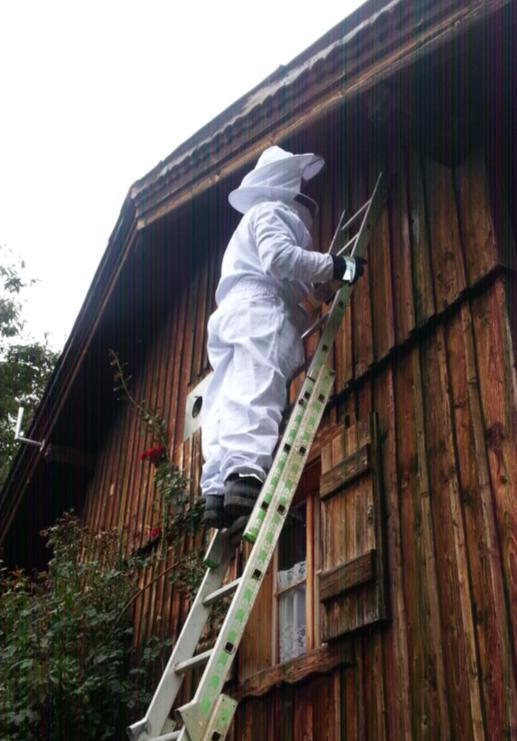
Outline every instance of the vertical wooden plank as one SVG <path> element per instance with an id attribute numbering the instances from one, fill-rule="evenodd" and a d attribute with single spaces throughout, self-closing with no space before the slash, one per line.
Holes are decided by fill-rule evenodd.
<path id="1" fill-rule="evenodd" d="M 220 275 L 220 267 L 222 256 L 230 237 L 230 234 L 227 229 L 227 225 L 230 220 L 230 208 L 227 203 L 226 198 L 224 198 L 222 203 L 218 204 L 219 212 L 214 214 L 211 209 L 211 233 L 208 241 L 209 245 L 209 252 L 206 256 L 208 271 L 207 281 L 206 312 L 206 317 L 202 339 L 201 339 L 203 351 L 201 366 L 203 373 L 209 366 L 207 347 L 207 326 L 210 315 L 215 309 L 215 294 L 216 288 Z M 224 207 L 224 213 L 220 213 Z M 221 228 L 223 224 L 225 228 Z"/>
<path id="2" fill-rule="evenodd" d="M 293 741 L 294 737 L 294 689 L 292 685 L 280 686 L 275 691 L 275 738 L 281 739 L 287 741 Z"/>
<path id="3" fill-rule="evenodd" d="M 465 254 L 467 280 L 469 285 L 473 285 L 491 271 L 501 261 L 498 251 L 490 208 L 487 176 L 483 153 L 479 151 L 473 154 L 454 170 L 454 180 L 462 238 Z"/>
<path id="4" fill-rule="evenodd" d="M 169 372 L 169 355 L 170 351 L 167 340 L 169 336 L 169 323 L 160 319 L 161 326 L 158 326 L 158 316 L 156 322 L 156 329 L 153 335 L 155 339 L 152 350 L 152 364 L 149 370 L 154 380 L 149 397 L 146 401 L 147 406 L 158 414 L 164 421 L 166 418 L 167 399 Z M 160 525 L 162 513 L 162 504 L 158 499 L 153 476 L 149 493 L 146 520 L 149 529 Z M 159 442 L 153 435 L 153 445 Z M 153 591 L 154 598 L 158 584 Z"/>
<path id="5" fill-rule="evenodd" d="M 475 363 L 473 331 L 469 307 L 464 305 L 459 316 L 451 322 L 447 334 L 447 344 L 450 357 L 451 379 L 458 444 L 459 473 L 469 560 L 469 569 L 473 594 L 474 617 L 478 648 L 481 686 L 484 702 L 485 728 L 488 737 L 504 737 L 515 722 L 517 709 L 515 679 L 511 663 L 511 645 L 500 563 L 501 554 L 496 530 L 490 485 L 485 437 L 479 397 L 479 381 Z"/>
<path id="6" fill-rule="evenodd" d="M 356 658 L 354 666 L 348 667 L 341 672 L 341 687 L 342 693 L 341 700 L 341 704 L 343 716 L 342 731 L 342 737 L 348 741 L 361 741 L 367 737 L 366 732 L 366 718 L 364 702 L 363 681 L 363 666 L 360 640 L 355 639 L 355 656 Z"/>
<path id="7" fill-rule="evenodd" d="M 161 383 L 163 379 L 162 348 L 156 326 L 149 328 L 150 346 L 148 352 L 148 356 L 145 368 L 143 389 L 141 398 L 148 409 L 155 410 L 159 409 L 161 398 Z M 157 505 L 155 483 L 155 467 L 147 461 L 144 465 L 148 474 L 145 493 L 143 498 L 142 511 L 143 543 L 147 542 L 151 528 L 156 524 L 156 516 L 155 512 Z M 154 633 L 156 616 L 154 612 L 154 607 L 158 582 L 154 582 L 152 587 L 146 590 L 139 601 L 141 607 L 142 635 L 148 638 Z M 148 579 L 153 579 L 161 568 L 160 564 L 154 564 L 148 570 Z M 145 432 L 146 447 L 157 442 L 153 432 Z M 156 325 L 158 320 L 151 315 L 150 320 Z"/>
<path id="8" fill-rule="evenodd" d="M 374 498 L 375 474 L 373 470 L 367 475 L 360 477 L 353 487 L 355 495 L 354 512 L 355 525 L 354 530 L 354 558 L 371 550 L 378 550 L 376 527 L 377 521 Z M 372 446 L 371 429 L 371 383 L 365 383 L 358 394 L 359 421 L 355 426 L 356 435 L 351 452 L 358 449 L 367 444 Z M 355 606 L 356 625 L 367 624 L 377 619 L 379 615 L 378 595 L 377 586 L 377 577 L 374 582 L 363 587 L 360 594 L 350 597 Z M 377 564 L 383 556 L 378 552 Z"/>
<path id="9" fill-rule="evenodd" d="M 476 740 L 486 738 L 482 703 L 480 681 L 480 673 L 476 642 L 469 563 L 466 542 L 464 513 L 460 496 L 459 485 L 458 436 L 454 434 L 452 390 L 450 381 L 451 365 L 456 372 L 459 361 L 454 351 L 461 347 L 461 342 L 454 343 L 453 354 L 448 358 L 445 346 L 446 338 L 441 326 L 438 330 L 438 339 L 443 349 L 439 357 L 440 381 L 443 392 L 443 406 L 445 419 L 444 430 L 447 436 L 450 471 L 454 468 L 448 500 L 450 511 L 450 518 L 453 525 L 454 548 L 458 572 L 458 599 L 461 611 L 467 661 L 467 676 L 473 736 Z"/>
<path id="10" fill-rule="evenodd" d="M 334 708 L 334 702 L 337 699 L 334 694 L 334 680 L 332 674 L 312 678 L 308 683 L 308 697 L 313 709 L 313 733 L 312 737 L 314 741 L 339 741 L 338 729 L 336 727 L 336 714 Z"/>
<path id="11" fill-rule="evenodd" d="M 413 270 L 410 231 L 410 215 L 408 209 L 408 196 L 407 165 L 405 156 L 398 147 L 388 152 L 389 160 L 389 166 L 386 175 L 390 177 L 388 193 L 389 231 L 390 247 L 392 259 L 392 273 L 394 300 L 394 329 L 397 344 L 405 340 L 414 329 L 416 322 L 412 274 Z"/>
<path id="12" fill-rule="evenodd" d="M 140 532 L 137 543 L 140 548 L 148 539 L 149 533 L 149 515 L 154 493 L 154 468 L 148 461 L 140 462 L 135 454 L 135 463 L 138 468 L 135 489 L 138 493 L 134 498 L 134 514 L 137 528 Z M 154 399 L 155 381 L 153 372 L 154 366 L 154 359 L 151 348 L 149 346 L 149 354 L 142 365 L 140 373 L 135 380 L 134 397 L 138 400 L 143 400 L 147 405 Z M 149 634 L 149 622 L 151 618 L 147 608 L 153 590 L 146 589 L 135 603 L 134 615 L 135 635 L 135 641 L 137 645 Z M 147 428 L 142 428 L 138 414 L 133 413 L 134 437 L 134 446 L 141 450 L 153 444 L 153 435 Z M 140 588 L 152 578 L 154 571 L 150 566 L 144 571 Z"/>
<path id="13" fill-rule="evenodd" d="M 357 285 L 352 295 L 353 349 L 354 363 L 354 377 L 360 376 L 371 366 L 374 357 L 373 338 L 373 322 L 371 306 L 370 285 L 369 280 L 362 279 Z M 351 213 L 355 212 L 368 198 L 368 176 L 366 159 L 362 155 L 360 146 L 351 153 L 350 169 L 351 175 Z M 360 137 L 365 134 L 361 130 Z M 361 125 L 356 121 L 355 126 Z"/>
<path id="14" fill-rule="evenodd" d="M 363 492 L 366 508 L 363 514 L 367 531 L 363 534 L 364 548 L 370 548 L 372 542 L 378 554 L 376 562 L 376 582 L 364 590 L 362 618 L 366 624 L 380 616 L 384 617 L 387 613 L 385 587 L 384 538 L 384 513 L 381 508 L 381 472 L 382 462 L 380 452 L 377 447 L 379 441 L 377 417 L 370 412 L 364 417 L 367 423 L 362 429 L 358 426 L 357 445 L 362 446 L 369 439 L 371 448 L 372 462 L 375 471 L 367 491 Z M 365 714 L 369 720 L 367 737 L 382 740 L 386 738 L 385 719 L 386 713 L 382 645 L 383 638 L 377 630 L 362 635 L 363 650 Z M 362 388 L 370 398 L 368 385 Z"/>
<path id="15" fill-rule="evenodd" d="M 188 460 L 178 432 L 177 413 L 177 407 L 180 385 L 179 380 L 182 366 L 181 361 L 185 327 L 185 320 L 188 302 L 188 292 L 183 279 L 183 273 L 175 252 L 171 256 L 171 269 L 178 277 L 177 290 L 174 303 L 170 310 L 171 324 L 171 343 L 169 347 L 169 372 L 167 380 L 168 388 L 168 396 L 165 416 L 170 434 L 170 454 L 172 459 L 184 474 Z M 169 607 L 164 615 L 164 632 L 174 638 L 178 635 L 181 604 L 180 596 L 177 590 L 171 583 L 167 576 L 164 593 L 164 603 Z M 180 541 L 168 554 L 167 565 L 170 565 L 182 555 L 182 545 Z M 175 238 L 181 245 L 184 235 L 180 233 Z"/>
<path id="16" fill-rule="evenodd" d="M 173 352 L 176 330 L 176 325 L 173 319 L 173 312 L 169 310 L 166 317 L 165 326 L 160 339 L 163 344 L 163 361 L 165 368 L 163 383 L 162 418 L 168 421 L 174 370 Z M 168 637 L 168 622 L 170 611 L 170 582 L 167 575 L 160 580 L 160 584 L 157 590 L 156 616 L 159 621 L 158 628 L 159 637 L 163 639 Z M 172 549 L 168 548 L 161 567 L 164 571 L 172 563 L 171 556 Z M 169 445 L 168 456 L 172 456 L 171 442 L 172 430 L 168 424 L 168 437 Z"/>
<path id="17" fill-rule="evenodd" d="M 119 475 L 119 481 L 117 491 L 115 495 L 119 498 L 118 505 L 118 515 L 116 525 L 119 531 L 124 529 L 129 532 L 128 521 L 128 510 L 130 503 L 131 493 L 127 484 L 133 462 L 130 457 L 130 451 L 128 445 L 128 436 L 130 425 L 128 415 L 123 413 L 119 401 L 118 412 L 118 418 L 122 427 L 122 432 L 120 444 L 122 459 Z"/>
<path id="18" fill-rule="evenodd" d="M 315 725 L 314 708 L 312 702 L 312 698 L 309 687 L 309 683 L 305 682 L 294 686 L 293 691 L 294 703 L 293 741 L 314 741 L 314 733 Z"/>
<path id="19" fill-rule="evenodd" d="M 426 441 L 423 426 L 424 417 L 419 375 L 414 370 L 418 362 L 418 348 L 413 353 L 401 357 L 396 364 L 394 377 L 395 393 L 397 475 L 399 484 L 400 533 L 402 577 L 407 618 L 407 635 L 409 663 L 409 682 L 411 725 L 411 738 L 448 738 L 448 729 L 444 671 L 442 663 L 437 581 L 435 570 L 435 551 L 433 526 L 429 510 L 429 485 L 427 479 Z M 413 395 L 407 394 L 409 388 L 415 390 Z"/>
<path id="20" fill-rule="evenodd" d="M 173 452 L 172 457 L 179 469 L 187 475 L 185 467 L 188 461 L 184 448 L 181 442 L 181 434 L 178 429 L 178 399 L 180 392 L 180 381 L 182 369 L 182 364 L 175 359 L 182 359 L 182 354 L 185 332 L 186 314 L 188 303 L 188 291 L 183 280 L 180 280 L 176 305 L 175 318 L 176 326 L 174 352 L 174 374 L 171 386 L 168 423 L 171 434 L 171 447 Z M 172 588 L 170 593 L 172 604 L 169 615 L 169 624 L 168 629 L 169 635 L 174 637 L 178 635 L 180 619 L 181 601 L 176 589 Z M 182 553 L 182 544 L 178 543 L 170 557 L 177 559 Z M 176 267 L 180 276 L 184 276 L 182 271 Z"/>
<path id="21" fill-rule="evenodd" d="M 332 725 L 335 741 L 341 741 L 342 737 L 342 719 L 341 696 L 341 677 L 340 670 L 336 669 L 332 674 L 331 707 Z"/>
<path id="22" fill-rule="evenodd" d="M 515 495 L 517 488 L 517 449 L 515 445 L 517 430 L 517 401 L 515 370 L 515 353 L 508 320 L 504 280 L 500 278 L 489 292 L 472 301 L 472 310 L 475 339 L 476 360 L 479 373 L 481 403 L 485 426 L 491 487 L 495 509 L 497 532 L 500 544 L 505 593 L 510 615 L 514 658 L 517 652 L 517 573 L 514 566 L 517 559 L 517 501 Z"/>
<path id="23" fill-rule="evenodd" d="M 332 171 L 327 178 L 321 178 L 319 182 L 322 191 L 318 196 L 317 200 L 320 205 L 320 243 L 316 246 L 321 252 L 326 253 L 330 246 L 331 242 L 339 217 L 334 215 L 335 189 L 336 182 Z M 331 350 L 329 360 L 332 367 L 336 370 L 337 364 L 338 342 L 339 331 Z M 336 419 L 336 410 L 333 406 L 329 411 L 329 423 L 335 423 Z M 325 306 L 321 308 L 320 313 L 324 313 L 328 308 Z M 328 166 L 333 167 L 334 163 Z M 335 384 L 335 388 L 339 387 Z M 336 384 L 338 380 L 336 377 Z"/>
<path id="24" fill-rule="evenodd" d="M 431 261 L 437 309 L 441 310 L 447 307 L 462 293 L 466 286 L 465 268 L 456 209 L 452 177 L 452 173 L 450 169 L 427 158 L 423 158 L 424 187 L 428 228 L 429 232 Z"/>
<path id="25" fill-rule="evenodd" d="M 102 514 L 103 494 L 109 484 L 110 466 L 110 456 L 112 443 L 109 440 L 101 453 L 99 463 L 97 474 L 91 486 L 93 500 L 88 519 L 85 523 L 95 531 L 102 529 L 102 522 L 101 520 Z"/>
<path id="26" fill-rule="evenodd" d="M 207 320 L 206 312 L 207 306 L 207 290 L 211 243 L 210 224 L 211 210 L 213 206 L 210 199 L 205 194 L 193 208 L 191 219 L 191 235 L 190 268 L 191 281 L 194 285 L 193 296 L 189 315 L 194 336 L 192 350 L 192 360 L 188 382 L 190 384 L 194 383 L 198 378 L 201 371 L 205 327 Z"/>
<path id="27" fill-rule="evenodd" d="M 375 360 L 379 360 L 387 355 L 395 343 L 394 326 L 394 301 L 392 279 L 392 260 L 390 246 L 389 215 L 389 202 L 385 201 L 377 221 L 372 231 L 368 252 L 367 276 L 369 280 L 370 288 L 374 354 Z M 369 190 L 371 194 L 381 168 L 377 161 L 370 164 L 370 183 Z M 388 173 L 384 171 L 384 178 L 389 178 Z"/>
<path id="28" fill-rule="evenodd" d="M 184 341 L 186 326 L 186 320 L 188 301 L 188 287 L 183 285 L 181 289 L 181 296 L 178 296 L 179 307 L 176 309 L 177 313 L 176 321 L 177 325 L 173 358 L 174 358 L 174 373 L 170 403 L 168 424 L 171 430 L 171 444 L 173 452 L 180 447 L 182 441 L 179 421 L 179 399 L 181 386 L 182 368 L 181 360 L 183 351 Z"/>
<path id="29" fill-rule="evenodd" d="M 436 554 L 440 588 L 441 618 L 443 627 L 444 653 L 450 700 L 450 715 L 454 734 L 461 738 L 483 738 L 483 726 L 479 698 L 479 689 L 475 676 L 477 669 L 468 583 L 468 571 L 464 557 L 464 531 L 461 512 L 459 508 L 454 441 L 451 436 L 446 363 L 444 352 L 443 329 L 438 327 L 436 334 L 423 344 L 423 376 L 426 399 L 426 432 L 428 448 L 432 512 L 435 525 Z"/>
<path id="30" fill-rule="evenodd" d="M 363 637 L 364 647 L 363 651 L 364 661 L 365 693 L 365 712 L 368 723 L 368 729 L 367 738 L 383 741 L 387 738 L 386 721 L 389 709 L 386 704 L 384 681 L 384 670 L 383 645 L 384 637 L 376 631 Z"/>
<path id="31" fill-rule="evenodd" d="M 116 527 L 116 522 L 118 518 L 118 512 L 120 492 L 120 481 L 123 475 L 124 467 L 124 429 L 123 420 L 119 420 L 116 429 L 115 435 L 111 438 L 113 445 L 109 461 L 110 471 L 110 483 L 101 490 L 104 528 L 109 529 Z"/>
<path id="32" fill-rule="evenodd" d="M 413 382 L 416 447 L 416 459 L 418 474 L 418 492 L 417 496 L 421 517 L 415 521 L 418 528 L 418 534 L 422 541 L 423 555 L 423 567 L 428 595 L 429 633 L 433 657 L 431 666 L 434 676 L 432 686 L 436 688 L 436 707 L 432 710 L 438 713 L 436 725 L 442 738 L 449 738 L 451 733 L 451 724 L 447 691 L 443 639 L 440 621 L 440 603 L 439 568 L 437 553 L 440 547 L 436 538 L 431 509 L 431 493 L 430 472 L 433 462 L 429 456 L 430 446 L 426 429 L 426 410 L 424 402 L 423 370 L 425 364 L 419 347 L 415 347 L 410 354 L 410 358 Z M 429 403 L 432 406 L 432 396 L 428 395 Z"/>
<path id="33" fill-rule="evenodd" d="M 402 548 L 401 519 L 401 507 L 399 501 L 399 485 L 397 469 L 397 450 L 394 375 L 392 363 L 381 375 L 376 378 L 373 385 L 374 397 L 373 405 L 378 414 L 382 431 L 382 448 L 383 480 L 387 513 L 386 532 L 389 560 L 388 569 L 389 590 L 391 597 L 391 621 L 384 632 L 382 641 L 384 681 L 386 701 L 386 731 L 388 739 L 410 738 L 410 679 L 407 630 L 407 615 L 403 585 L 404 567 Z"/>
<path id="34" fill-rule="evenodd" d="M 332 211 L 333 215 L 332 234 L 336 227 L 342 210 L 346 208 L 349 216 L 351 215 L 351 207 L 348 154 L 341 142 L 340 129 L 343 124 L 335 123 L 338 128 L 337 140 L 333 146 L 332 151 L 335 158 L 333 164 L 335 176 L 332 180 Z M 340 390 L 353 377 L 352 307 L 349 303 L 334 344 L 334 354 L 336 374 L 335 389 Z M 340 238 L 338 243 L 342 243 Z"/>
<path id="35" fill-rule="evenodd" d="M 425 209 L 424 194 L 419 152 L 411 149 L 408 154 L 408 207 L 410 219 L 411 262 L 413 273 L 413 285 L 416 326 L 422 326 L 435 312 L 435 300 L 431 267 L 430 251 Z"/>

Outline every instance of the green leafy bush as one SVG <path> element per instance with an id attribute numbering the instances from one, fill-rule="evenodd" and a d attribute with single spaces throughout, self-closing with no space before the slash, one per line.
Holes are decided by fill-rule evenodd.
<path id="1" fill-rule="evenodd" d="M 134 651 L 131 647 L 131 612 L 120 608 L 132 600 L 137 591 L 135 575 L 141 563 L 124 561 L 124 539 L 116 532 L 103 532 L 95 535 L 81 527 L 74 516 L 67 514 L 45 533 L 52 555 L 47 572 L 39 573 L 30 578 L 22 572 L 7 573 L 4 569 L 0 577 L 0 739 L 102 739 L 123 738 L 129 712 L 134 719 L 149 701 L 149 693 L 142 687 L 149 668 L 170 642 L 153 638 L 141 649 L 138 667 L 131 668 Z"/>

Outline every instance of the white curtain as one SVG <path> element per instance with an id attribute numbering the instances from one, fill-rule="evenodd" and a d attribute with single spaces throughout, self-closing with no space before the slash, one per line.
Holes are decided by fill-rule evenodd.
<path id="1" fill-rule="evenodd" d="M 292 586 L 288 591 L 280 595 L 278 600 L 279 632 L 280 663 L 290 660 L 306 652 L 306 561 L 294 564 L 290 569 L 277 572 L 277 589 L 282 590 Z"/>

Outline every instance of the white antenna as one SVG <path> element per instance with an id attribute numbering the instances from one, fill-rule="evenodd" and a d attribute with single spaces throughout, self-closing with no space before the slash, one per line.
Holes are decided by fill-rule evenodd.
<path id="1" fill-rule="evenodd" d="M 24 411 L 24 408 L 20 406 L 18 410 L 18 414 L 16 426 L 15 431 L 15 441 L 19 441 L 28 444 L 39 447 L 41 451 L 44 446 L 44 441 L 39 442 L 23 437 L 21 430 L 22 423 Z"/>

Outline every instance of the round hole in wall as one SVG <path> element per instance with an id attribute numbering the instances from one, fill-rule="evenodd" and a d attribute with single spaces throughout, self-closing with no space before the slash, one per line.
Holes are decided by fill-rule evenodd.
<path id="1" fill-rule="evenodd" d="M 195 418 L 200 414 L 202 408 L 203 400 L 202 396 L 196 396 L 192 408 L 192 417 Z"/>

